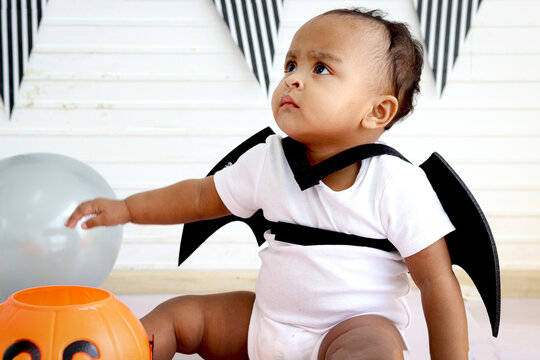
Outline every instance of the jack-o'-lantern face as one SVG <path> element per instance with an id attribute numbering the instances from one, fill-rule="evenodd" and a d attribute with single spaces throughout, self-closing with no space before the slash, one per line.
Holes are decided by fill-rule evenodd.
<path id="1" fill-rule="evenodd" d="M 145 331 L 138 319 L 128 308 L 109 292 L 94 288 L 67 286 L 53 286 L 24 290 L 14 294 L 0 306 L 0 360 L 66 360 L 117 359 L 150 360 L 152 351 Z"/>
<path id="2" fill-rule="evenodd" d="M 18 355 L 25 354 L 30 356 L 32 360 L 41 360 L 42 358 L 40 349 L 36 344 L 29 340 L 20 340 L 8 347 L 3 356 L 2 360 L 15 360 Z M 90 342 L 85 340 L 80 340 L 72 343 L 64 349 L 61 360 L 76 360 L 75 357 L 78 354 L 84 354 L 88 356 L 92 359 L 98 359 L 100 355 L 97 346 Z"/>

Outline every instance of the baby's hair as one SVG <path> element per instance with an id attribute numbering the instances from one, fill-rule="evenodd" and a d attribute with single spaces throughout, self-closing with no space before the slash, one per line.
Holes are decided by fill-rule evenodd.
<path id="1" fill-rule="evenodd" d="M 388 74 L 391 86 L 391 91 L 398 101 L 398 109 L 396 114 L 390 123 L 386 126 L 386 130 L 390 129 L 394 124 L 403 119 L 412 113 L 414 106 L 414 97 L 420 90 L 419 84 L 423 66 L 423 47 L 421 43 L 412 36 L 407 25 L 404 23 L 391 21 L 384 18 L 386 15 L 380 10 L 368 10 L 361 8 L 353 8 L 349 9 L 337 9 L 326 12 L 322 16 L 331 14 L 357 16 L 370 20 L 383 25 L 387 32 L 390 44 L 387 50 L 387 61 L 389 69 Z"/>

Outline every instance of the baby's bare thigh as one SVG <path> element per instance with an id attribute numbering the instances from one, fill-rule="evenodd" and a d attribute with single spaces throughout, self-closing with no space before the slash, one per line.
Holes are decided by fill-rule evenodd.
<path id="1" fill-rule="evenodd" d="M 372 315 L 363 315 L 346 320 L 332 328 L 322 341 L 317 359 L 322 360 L 356 359 L 369 360 L 374 359 L 381 360 L 386 359 L 399 360 L 403 360 L 403 352 L 405 345 L 400 333 L 392 322 L 382 316 Z"/>
<path id="2" fill-rule="evenodd" d="M 216 356 L 221 359 L 225 358 L 238 359 L 247 358 L 247 339 L 250 319 L 255 298 L 255 294 L 250 292 L 232 292 L 205 296 L 203 299 L 204 317 L 204 331 L 202 347 L 200 353 L 204 359 L 210 359 Z M 228 354 L 233 354 L 230 358 Z"/>
<path id="3" fill-rule="evenodd" d="M 231 292 L 219 294 L 179 296 L 162 303 L 142 320 L 148 333 L 160 333 L 162 339 L 169 338 L 171 342 L 175 342 L 176 351 L 183 353 L 197 353 L 206 359 L 247 359 L 247 337 L 252 308 L 255 296 L 252 292 Z M 166 340 L 160 345 L 167 347 Z M 156 347 L 159 342 L 156 334 Z"/>

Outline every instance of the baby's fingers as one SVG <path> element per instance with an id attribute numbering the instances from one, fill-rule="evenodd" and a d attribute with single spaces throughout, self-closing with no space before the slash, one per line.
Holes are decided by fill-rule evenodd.
<path id="1" fill-rule="evenodd" d="M 90 215 L 97 214 L 98 211 L 96 207 L 94 206 L 92 201 L 88 201 L 81 204 L 77 207 L 66 222 L 65 226 L 70 228 L 74 228 L 81 219 L 86 216 Z M 88 223 L 88 221 L 82 225 L 83 228 L 87 228 L 89 227 L 84 225 Z"/>
<path id="2" fill-rule="evenodd" d="M 98 221 L 98 217 L 92 217 L 92 218 L 82 223 L 81 227 L 86 230 L 86 229 L 90 229 L 95 227 L 97 226 L 101 226 L 102 224 Z"/>

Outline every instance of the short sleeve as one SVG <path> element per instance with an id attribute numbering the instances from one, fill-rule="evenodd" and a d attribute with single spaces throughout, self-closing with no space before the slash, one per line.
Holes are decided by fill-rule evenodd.
<path id="1" fill-rule="evenodd" d="M 221 199 L 230 212 L 235 215 L 243 218 L 247 218 L 254 214 L 259 208 L 257 204 L 256 197 L 260 175 L 266 157 L 267 149 L 267 144 L 259 144 L 249 150 L 245 153 L 234 163 L 215 173 L 214 178 L 216 189 Z"/>
<path id="2" fill-rule="evenodd" d="M 444 210 L 425 173 L 418 167 L 403 163 L 398 176 L 396 172 L 387 182 L 382 194 L 380 206 L 382 222 L 386 229 L 387 237 L 393 244 L 404 258 L 413 255 L 429 246 L 455 229 Z"/>

